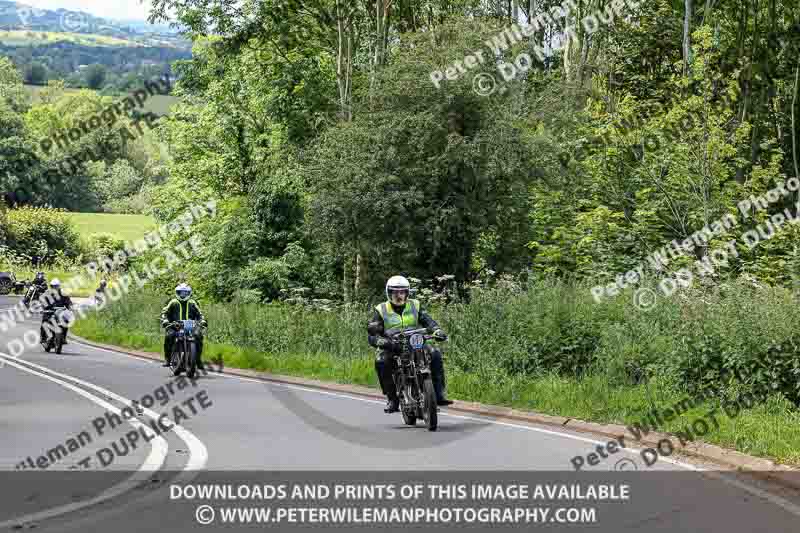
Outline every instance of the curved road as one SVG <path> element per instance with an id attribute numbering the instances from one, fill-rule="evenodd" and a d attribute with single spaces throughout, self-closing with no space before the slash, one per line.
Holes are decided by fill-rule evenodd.
<path id="1" fill-rule="evenodd" d="M 570 524 L 563 530 L 620 531 L 796 531 L 800 513 L 799 497 L 708 470 L 705 466 L 662 459 L 650 468 L 644 466 L 636 448 L 622 449 L 597 465 L 574 473 L 570 460 L 593 451 L 598 442 L 586 436 L 537 426 L 441 414 L 439 432 L 404 426 L 399 415 L 384 415 L 381 403 L 349 396 L 217 374 L 203 376 L 194 382 L 176 379 L 156 363 L 71 342 L 62 355 L 46 354 L 38 345 L 15 357 L 8 344 L 39 325 L 34 317 L 0 335 L 0 476 L 5 476 L 0 502 L 0 529 L 33 526 L 42 531 L 76 531 L 215 530 L 234 531 L 245 525 L 198 525 L 195 520 L 196 501 L 170 500 L 169 484 L 206 482 L 267 484 L 290 480 L 354 481 L 498 482 L 513 479 L 527 483 L 629 483 L 632 493 L 628 501 L 602 502 L 595 525 Z M 16 305 L 17 298 L 0 297 L 0 310 Z M 280 523 L 280 531 L 300 526 Z M 587 501 L 571 501 L 577 507 L 587 507 Z M 490 526 L 473 524 L 471 528 L 481 530 Z M 546 526 L 560 532 L 558 524 Z"/>

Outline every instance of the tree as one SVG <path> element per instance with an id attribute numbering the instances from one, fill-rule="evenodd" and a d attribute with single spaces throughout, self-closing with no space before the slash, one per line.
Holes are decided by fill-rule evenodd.
<path id="1" fill-rule="evenodd" d="M 45 66 L 37 62 L 33 62 L 26 67 L 25 74 L 25 79 L 26 83 L 34 85 L 44 85 L 47 81 L 48 74 Z"/>
<path id="2" fill-rule="evenodd" d="M 88 88 L 95 90 L 99 90 L 103 86 L 106 76 L 106 71 L 105 67 L 96 63 L 90 65 L 85 69 L 84 78 Z"/>

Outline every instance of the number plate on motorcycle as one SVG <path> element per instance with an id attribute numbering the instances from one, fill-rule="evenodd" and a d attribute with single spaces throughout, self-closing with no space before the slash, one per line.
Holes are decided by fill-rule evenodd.
<path id="1" fill-rule="evenodd" d="M 424 345 L 424 337 L 420 334 L 415 334 L 410 337 L 410 344 L 413 349 L 419 349 L 423 347 Z"/>

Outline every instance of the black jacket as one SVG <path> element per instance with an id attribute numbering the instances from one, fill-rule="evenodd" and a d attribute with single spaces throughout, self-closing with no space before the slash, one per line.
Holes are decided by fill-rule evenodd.
<path id="1" fill-rule="evenodd" d="M 182 302 L 174 297 L 168 303 L 162 310 L 161 316 L 162 326 L 165 322 L 170 323 L 185 320 L 204 321 L 205 319 L 196 301 L 191 299 L 186 302 Z"/>
<path id="2" fill-rule="evenodd" d="M 54 308 L 59 307 L 64 307 L 68 309 L 72 309 L 72 303 L 70 297 L 60 293 L 56 295 L 51 296 L 45 292 L 45 296 L 41 299 L 44 303 L 43 308 L 43 312 L 52 312 Z"/>
<path id="3" fill-rule="evenodd" d="M 368 342 L 371 347 L 378 347 L 377 342 L 379 338 L 385 338 L 385 331 L 383 318 L 377 310 L 374 310 L 371 318 L 368 324 Z M 432 332 L 440 328 L 437 323 L 425 310 L 420 307 L 418 311 L 418 324 Z M 392 305 L 393 310 L 398 313 L 402 313 L 403 308 Z"/>

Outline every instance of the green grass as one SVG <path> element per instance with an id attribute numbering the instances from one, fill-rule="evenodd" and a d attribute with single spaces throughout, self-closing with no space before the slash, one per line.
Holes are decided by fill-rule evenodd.
<path id="1" fill-rule="evenodd" d="M 72 42 L 78 44 L 89 46 L 132 47 L 144 46 L 137 42 L 103 35 L 60 32 L 41 31 L 23 30 L 12 30 L 10 31 L 0 31 L 0 43 L 12 46 L 33 46 L 58 42 Z"/>
<path id="2" fill-rule="evenodd" d="M 148 97 L 141 109 L 142 113 L 151 112 L 159 116 L 169 115 L 169 108 L 180 101 L 176 96 L 156 94 Z M 40 93 L 46 87 L 34 85 L 24 85 L 26 92 L 30 95 L 32 104 L 37 104 L 40 100 Z M 64 88 L 65 93 L 71 93 L 89 89 L 71 88 Z M 124 97 L 127 93 L 123 93 L 113 97 L 115 101 Z"/>
<path id="3" fill-rule="evenodd" d="M 632 383 L 620 378 L 615 369 L 603 370 L 572 376 L 546 369 L 524 372 L 504 370 L 502 359 L 524 344 L 526 334 L 546 344 L 547 333 L 530 317 L 534 308 L 522 299 L 523 306 L 505 293 L 492 296 L 474 295 L 472 303 L 432 309 L 452 338 L 444 350 L 450 396 L 456 399 L 510 407 L 604 423 L 636 423 L 653 408 L 666 409 L 686 399 L 687 391 L 657 374 L 647 382 Z M 369 308 L 351 307 L 331 313 L 280 304 L 249 305 L 240 303 L 202 305 L 210 325 L 205 360 L 222 359 L 227 366 L 378 388 L 373 369 L 374 351 L 366 345 L 365 325 Z M 800 411 L 777 394 L 764 403 L 743 410 L 734 420 L 718 413 L 718 426 L 704 436 L 703 441 L 791 465 L 800 465 Z M 96 315 L 92 315 L 76 324 L 75 333 L 100 342 L 160 353 L 163 338 L 157 324 L 158 312 L 168 296 L 132 295 Z M 674 433 L 702 417 L 715 406 L 715 402 L 696 406 L 656 431 Z M 536 294 L 541 312 L 550 317 L 547 287 L 538 287 Z M 573 321 L 586 321 L 586 309 L 572 307 L 568 316 Z M 605 345 L 602 349 L 621 353 L 633 347 L 617 343 L 615 350 Z M 653 315 L 639 317 L 642 321 L 655 322 Z M 562 292 L 559 305 L 570 307 Z M 750 304 L 750 316 L 755 316 L 756 304 Z M 641 331 L 642 337 L 653 337 L 652 333 Z M 622 319 L 634 322 L 637 317 L 629 316 Z"/>
<path id="4" fill-rule="evenodd" d="M 142 215 L 97 213 L 69 213 L 68 216 L 75 226 L 81 238 L 85 239 L 95 233 L 108 232 L 126 241 L 135 241 L 157 226 L 153 217 Z"/>

